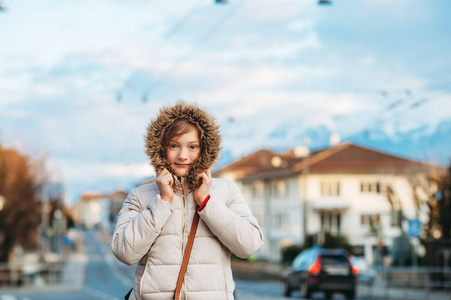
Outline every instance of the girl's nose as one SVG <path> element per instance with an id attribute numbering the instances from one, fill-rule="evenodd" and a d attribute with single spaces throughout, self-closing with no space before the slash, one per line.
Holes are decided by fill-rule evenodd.
<path id="1" fill-rule="evenodd" d="M 187 157 L 187 151 L 188 151 L 187 149 L 182 147 L 178 153 L 178 158 L 181 159 L 187 159 L 188 155 Z"/>

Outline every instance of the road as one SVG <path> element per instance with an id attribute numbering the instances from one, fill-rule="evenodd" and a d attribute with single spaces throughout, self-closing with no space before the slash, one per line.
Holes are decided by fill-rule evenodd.
<path id="1" fill-rule="evenodd" d="M 123 299 L 124 296 L 132 286 L 132 280 L 135 267 L 126 266 L 115 259 L 110 250 L 109 243 L 102 240 L 100 235 L 96 232 L 85 232 L 84 238 L 87 261 L 84 274 L 81 271 L 80 287 L 65 288 L 35 289 L 0 291 L 0 300 L 76 300 L 85 299 L 116 300 Z M 282 287 L 279 281 L 269 281 L 262 282 L 254 281 L 236 280 L 236 296 L 237 300 L 274 300 L 289 299 L 282 296 Z M 292 299 L 301 299 L 300 294 L 294 293 Z M 339 294 L 333 299 L 343 299 Z M 320 300 L 322 295 L 317 295 Z"/>

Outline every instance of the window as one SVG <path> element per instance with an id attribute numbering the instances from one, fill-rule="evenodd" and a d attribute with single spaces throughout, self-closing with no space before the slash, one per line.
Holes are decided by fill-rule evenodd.
<path id="1" fill-rule="evenodd" d="M 376 193 L 378 194 L 382 192 L 381 189 L 381 183 L 379 182 L 361 182 L 360 187 L 361 194 L 362 193 Z"/>
<path id="2" fill-rule="evenodd" d="M 324 196 L 339 196 L 340 194 L 340 182 L 330 182 L 325 181 L 321 182 L 321 195 Z"/>
<path id="3" fill-rule="evenodd" d="M 255 185 L 252 185 L 251 188 L 251 198 L 254 199 L 255 199 L 257 195 L 257 191 Z"/>
<path id="4" fill-rule="evenodd" d="M 362 214 L 361 217 L 361 225 L 378 225 L 380 221 L 380 215 L 378 214 Z"/>
<path id="5" fill-rule="evenodd" d="M 287 225 L 287 222 L 285 213 L 279 212 L 275 213 L 274 216 L 273 221 L 274 219 L 274 224 L 273 224 L 275 229 L 282 230 L 286 229 Z"/>
<path id="6" fill-rule="evenodd" d="M 330 211 L 325 211 L 320 213 L 321 227 L 321 231 L 324 232 L 336 233 L 340 233 L 341 227 L 341 214 L 337 212 Z"/>
<path id="7" fill-rule="evenodd" d="M 279 181 L 274 181 L 269 184 L 270 190 L 270 195 L 274 198 L 284 198 L 287 196 L 288 186 L 287 182 L 284 180 L 277 180 Z"/>
<path id="8" fill-rule="evenodd" d="M 378 214 L 362 214 L 361 217 L 361 225 L 365 226 L 373 235 L 377 235 L 380 229 L 380 215 Z"/>
<path id="9" fill-rule="evenodd" d="M 283 181 L 279 181 L 277 184 L 277 196 L 282 198 L 286 196 L 286 183 Z"/>
<path id="10" fill-rule="evenodd" d="M 262 184 L 258 183 L 253 183 L 251 187 L 251 194 L 253 199 L 259 199 L 263 198 L 263 188 Z"/>

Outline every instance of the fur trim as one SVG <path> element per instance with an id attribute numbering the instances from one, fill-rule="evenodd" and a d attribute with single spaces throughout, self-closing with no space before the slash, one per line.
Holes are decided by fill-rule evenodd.
<path id="1" fill-rule="evenodd" d="M 150 122 L 147 128 L 147 135 L 145 139 L 146 145 L 146 153 L 151 160 L 151 164 L 155 170 L 165 168 L 174 174 L 166 157 L 165 150 L 162 145 L 163 139 L 162 133 L 167 126 L 178 119 L 185 119 L 198 128 L 200 135 L 201 152 L 198 158 L 190 170 L 186 180 L 189 187 L 193 190 L 200 185 L 200 181 L 195 179 L 200 173 L 212 167 L 218 158 L 221 147 L 221 138 L 219 132 L 219 127 L 216 125 L 214 117 L 196 105 L 187 103 L 183 101 L 178 101 L 175 105 L 163 107 L 157 117 Z"/>

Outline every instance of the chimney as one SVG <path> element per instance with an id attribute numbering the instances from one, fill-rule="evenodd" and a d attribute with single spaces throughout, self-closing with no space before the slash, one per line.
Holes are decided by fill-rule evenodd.
<path id="1" fill-rule="evenodd" d="M 332 147 L 334 147 L 340 144 L 340 136 L 337 132 L 333 132 L 334 133 L 331 133 L 329 140 L 331 148 Z"/>

